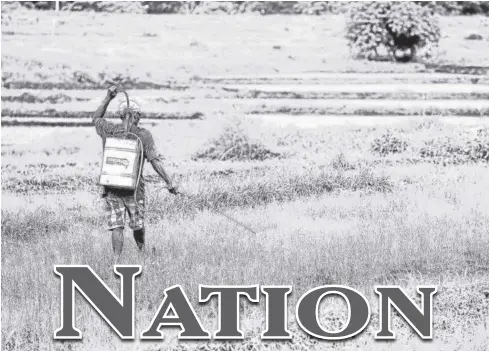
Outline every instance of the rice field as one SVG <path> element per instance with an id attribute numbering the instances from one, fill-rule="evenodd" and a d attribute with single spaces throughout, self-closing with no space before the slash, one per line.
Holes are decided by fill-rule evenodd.
<path id="1" fill-rule="evenodd" d="M 489 299 L 482 293 L 489 288 L 489 226 L 488 77 L 479 71 L 466 74 L 436 72 L 421 64 L 400 65 L 351 60 L 341 33 L 343 17 L 299 17 L 142 16 L 75 13 L 63 18 L 48 12 L 7 13 L 2 19 L 2 274 L 2 348 L 6 350 L 205 350 L 328 350 L 487 350 L 489 346 Z M 77 325 L 84 334 L 83 343 L 53 341 L 52 332 L 59 327 L 59 281 L 53 273 L 53 264 L 89 264 L 115 292 L 120 284 L 112 272 L 110 235 L 105 229 L 104 204 L 97 185 L 102 143 L 89 123 L 107 85 L 117 74 L 129 88 L 128 92 L 148 115 L 142 126 L 151 131 L 167 167 L 188 198 L 169 195 L 151 168 L 145 168 L 148 183 L 147 252 L 140 256 L 127 229 L 122 264 L 143 264 L 143 273 L 136 283 L 136 332 L 141 332 L 149 323 L 167 287 L 181 283 L 207 330 L 216 330 L 216 304 L 198 305 L 198 284 L 286 284 L 295 287 L 290 298 L 289 327 L 294 336 L 291 342 L 263 342 L 259 338 L 264 326 L 265 304 L 243 305 L 241 323 L 246 339 L 240 342 L 177 343 L 177 329 L 165 331 L 164 342 L 122 342 L 88 305 L 77 299 Z M 372 306 L 372 321 L 364 333 L 346 342 L 323 342 L 309 337 L 297 327 L 292 307 L 304 291 L 323 284 L 346 284 L 366 294 Z M 378 327 L 378 308 L 373 287 L 377 284 L 399 284 L 414 298 L 416 285 L 431 284 L 439 286 L 434 305 L 434 341 L 422 342 L 396 313 L 392 323 L 398 340 L 380 343 L 372 337 Z M 444 34 L 439 64 L 488 66 L 484 42 L 464 41 L 467 34 L 487 32 L 487 18 L 443 18 Z M 340 328 L 346 321 L 345 304 L 333 299 L 320 305 L 321 322 L 325 327 Z M 218 209 L 241 220 L 259 233 L 255 237 L 212 211 Z M 110 106 L 109 119 L 117 109 L 117 101 Z"/>

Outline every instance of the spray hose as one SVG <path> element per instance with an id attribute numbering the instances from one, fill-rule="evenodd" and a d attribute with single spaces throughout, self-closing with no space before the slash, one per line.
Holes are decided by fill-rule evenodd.
<path id="1" fill-rule="evenodd" d="M 256 235 L 257 233 L 247 225 L 227 214 L 223 212 L 216 208 L 211 207 L 207 202 L 206 206 L 209 210 L 214 212 L 226 218 L 239 226 Z M 184 193 L 178 192 L 178 194 L 183 196 L 188 199 L 191 199 L 191 195 L 190 197 L 189 195 Z"/>
<path id="2" fill-rule="evenodd" d="M 139 167 L 138 174 L 135 187 L 134 196 L 133 194 L 135 204 L 140 211 L 144 212 L 145 210 L 139 206 L 137 199 L 137 193 L 138 191 L 143 169 L 144 155 L 144 149 L 143 144 L 140 138 L 134 133 L 130 132 L 132 120 L 131 116 L 127 115 L 131 113 L 130 108 L 130 104 L 129 95 L 124 88 L 117 86 L 117 92 L 121 92 L 125 95 L 126 101 L 126 114 L 123 121 L 124 123 L 124 137 L 131 135 L 136 139 L 139 145 L 140 154 L 139 161 Z"/>

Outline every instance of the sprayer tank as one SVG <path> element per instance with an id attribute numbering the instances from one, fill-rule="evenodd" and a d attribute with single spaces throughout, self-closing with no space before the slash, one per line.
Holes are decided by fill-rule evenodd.
<path id="1" fill-rule="evenodd" d="M 138 140 L 132 139 L 107 138 L 105 143 L 99 184 L 110 188 L 127 189 L 136 189 L 141 165 L 141 148 Z"/>

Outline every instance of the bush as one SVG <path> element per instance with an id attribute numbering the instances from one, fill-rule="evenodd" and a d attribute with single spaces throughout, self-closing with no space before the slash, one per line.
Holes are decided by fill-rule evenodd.
<path id="1" fill-rule="evenodd" d="M 407 149 L 408 143 L 402 140 L 390 132 L 384 134 L 379 138 L 374 139 L 371 145 L 371 150 L 375 153 L 385 156 L 389 154 L 402 153 Z"/>
<path id="2" fill-rule="evenodd" d="M 219 160 L 223 161 L 228 160 L 236 161 L 251 160 L 257 160 L 261 161 L 273 158 L 279 158 L 283 155 L 271 151 L 258 141 L 252 140 L 239 121 L 227 126 L 218 138 L 211 141 L 205 149 L 196 153 L 192 159 L 196 160 L 200 159 Z"/>
<path id="3" fill-rule="evenodd" d="M 115 2 L 109 1 L 62 1 L 60 4 L 60 9 L 66 11 L 92 11 L 99 12 L 122 13 L 144 13 L 146 12 L 141 2 L 135 1 L 119 1 Z M 21 1 L 21 5 L 29 9 L 42 10 L 54 10 L 56 6 L 55 1 Z"/>
<path id="4" fill-rule="evenodd" d="M 489 163 L 489 128 L 481 128 L 476 131 L 475 135 L 469 135 L 464 142 L 456 141 L 448 137 L 432 140 L 425 142 L 425 146 L 420 149 L 420 156 L 433 163 L 448 164 L 460 164 L 474 162 L 478 163 L 482 162 Z"/>
<path id="5" fill-rule="evenodd" d="M 486 1 L 457 1 L 457 4 L 461 7 L 460 14 L 465 15 L 484 14 L 488 14 L 489 12 L 489 3 Z"/>
<path id="6" fill-rule="evenodd" d="M 357 56 L 372 59 L 380 58 L 379 50 L 386 50 L 389 55 L 398 61 L 405 62 L 410 61 L 415 57 L 429 57 L 437 46 L 440 36 L 440 31 L 438 21 L 429 8 L 420 6 L 412 2 L 363 2 L 352 5 L 347 22 L 347 38 L 351 49 Z M 424 50 L 417 54 L 418 49 Z"/>
<path id="7" fill-rule="evenodd" d="M 351 163 L 348 161 L 343 153 L 341 153 L 334 157 L 330 164 L 333 169 L 346 171 L 344 170 L 352 170 L 356 169 L 355 165 Z"/>
<path id="8" fill-rule="evenodd" d="M 133 13 L 142 14 L 146 12 L 144 8 L 140 2 L 124 1 L 117 2 L 103 1 L 98 2 L 94 2 L 94 10 L 97 12 L 125 13 Z"/>
<path id="9" fill-rule="evenodd" d="M 442 15 L 464 15 L 489 14 L 489 1 L 423 1 L 415 1 L 418 5 L 426 7 L 430 9 L 434 12 L 438 13 Z"/>
<path id="10" fill-rule="evenodd" d="M 142 4 L 146 12 L 150 14 L 164 14 L 187 13 L 192 13 L 196 6 L 197 6 L 197 2 L 193 1 L 189 1 L 185 2 L 181 1 L 143 1 Z"/>
<path id="11" fill-rule="evenodd" d="M 484 39 L 482 35 L 473 33 L 463 39 L 467 40 L 482 40 Z"/>

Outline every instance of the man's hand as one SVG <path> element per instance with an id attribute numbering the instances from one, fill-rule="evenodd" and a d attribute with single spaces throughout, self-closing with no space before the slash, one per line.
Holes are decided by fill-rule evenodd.
<path id="1" fill-rule="evenodd" d="M 169 187 L 168 185 L 168 190 L 171 194 L 175 195 L 179 194 L 178 188 L 176 186 L 172 185 L 170 185 Z"/>
<path id="2" fill-rule="evenodd" d="M 180 193 L 178 190 L 177 186 L 174 185 L 172 180 L 168 175 L 164 169 L 162 164 L 161 157 L 158 157 L 150 161 L 153 167 L 156 172 L 166 183 L 168 191 L 172 194 L 176 195 Z"/>
<path id="3" fill-rule="evenodd" d="M 108 106 L 117 94 L 118 93 L 117 88 L 117 86 L 113 85 L 107 90 L 107 94 L 101 104 L 95 112 L 92 117 L 92 121 L 96 126 L 98 129 L 97 125 L 97 122 L 104 117 L 105 114 Z M 96 130 L 99 135 L 103 135 L 100 133 L 104 133 L 106 132 L 99 129 Z"/>
<path id="4" fill-rule="evenodd" d="M 110 87 L 107 92 L 107 97 L 111 100 L 115 98 L 118 92 L 117 90 L 117 86 L 114 85 Z"/>

